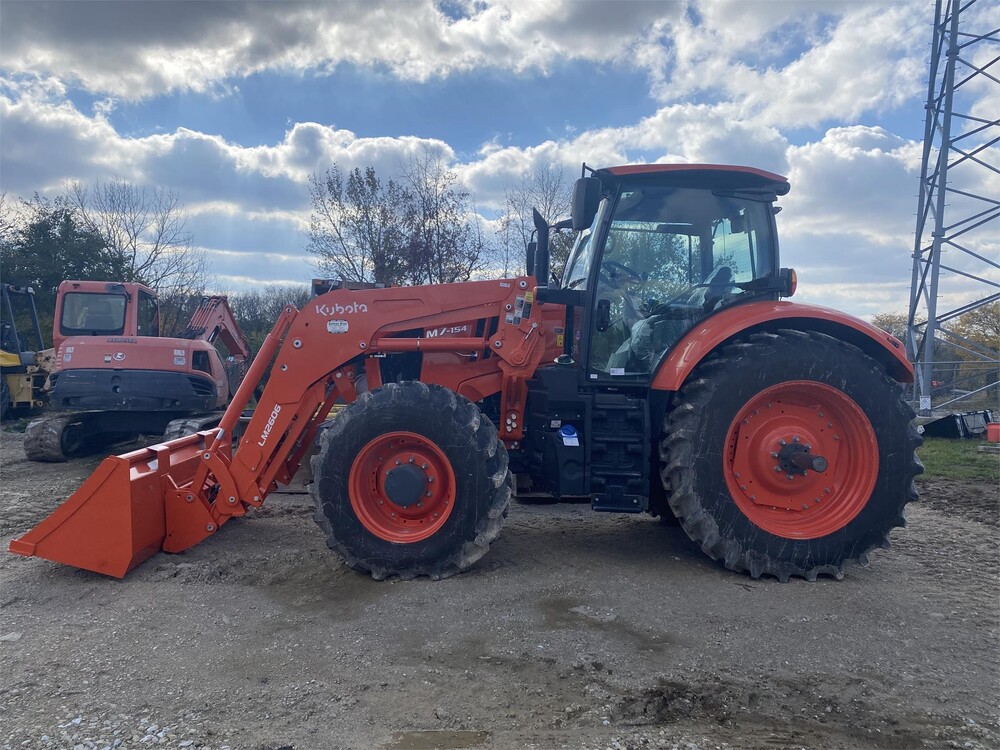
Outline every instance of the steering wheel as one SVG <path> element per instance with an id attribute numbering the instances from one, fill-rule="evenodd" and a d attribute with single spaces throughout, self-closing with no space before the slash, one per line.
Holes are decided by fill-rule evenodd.
<path id="1" fill-rule="evenodd" d="M 614 276 L 623 275 L 634 281 L 644 284 L 645 280 L 643 276 L 625 264 L 612 260 L 603 260 L 599 274 L 604 282 L 612 286 L 617 286 L 614 282 Z"/>

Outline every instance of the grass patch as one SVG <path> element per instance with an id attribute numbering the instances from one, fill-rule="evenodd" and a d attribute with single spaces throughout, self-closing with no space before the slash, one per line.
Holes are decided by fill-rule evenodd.
<path id="1" fill-rule="evenodd" d="M 974 479 L 1000 483 L 1000 454 L 978 452 L 978 445 L 997 445 L 967 439 L 925 438 L 925 443 L 916 451 L 925 467 L 925 473 L 917 478 L 930 477 L 950 479 Z"/>

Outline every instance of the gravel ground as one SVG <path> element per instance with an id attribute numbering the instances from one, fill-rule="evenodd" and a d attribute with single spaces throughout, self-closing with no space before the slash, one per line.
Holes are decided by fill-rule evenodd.
<path id="1" fill-rule="evenodd" d="M 39 560 L 0 553 L 0 748 L 222 748 L 260 750 L 328 748 L 684 748 L 1000 748 L 1000 557 L 998 488 L 985 483 L 924 481 L 924 501 L 908 509 L 909 528 L 894 532 L 892 550 L 875 554 L 871 567 L 849 569 L 844 581 L 757 581 L 726 571 L 700 554 L 678 529 L 644 517 L 593 514 L 587 506 L 515 503 L 501 538 L 471 572 L 444 581 L 376 582 L 348 570 L 326 549 L 305 493 L 273 494 L 263 509 L 228 524 L 212 538 L 180 555 L 157 555 L 120 581 Z M 24 461 L 20 434 L 2 433 L 0 440 L 0 539 L 3 545 L 39 521 L 90 473 L 96 459 L 47 466 Z"/>

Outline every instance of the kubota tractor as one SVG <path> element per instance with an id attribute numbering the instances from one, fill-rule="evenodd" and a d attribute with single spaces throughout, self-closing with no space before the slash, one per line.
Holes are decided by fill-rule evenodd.
<path id="1" fill-rule="evenodd" d="M 327 292 L 300 309 L 285 308 L 218 428 L 106 460 L 77 492 L 43 522 L 10 545 L 10 549 L 119 577 L 158 551 L 179 552 L 217 533 L 224 523 L 262 504 L 277 481 L 288 482 L 319 431 L 321 444 L 313 462 L 316 518 L 329 543 L 352 567 L 377 577 L 447 576 L 473 565 L 501 531 L 512 493 L 512 470 L 555 496 L 590 495 L 595 511 L 674 515 L 693 541 L 730 569 L 775 577 L 834 575 L 888 541 L 914 491 L 919 439 L 899 386 L 913 377 L 900 342 L 856 318 L 825 308 L 778 301 L 794 293 L 795 273 L 779 267 L 774 202 L 790 188 L 785 178 L 750 167 L 676 164 L 614 167 L 595 171 L 575 184 L 571 219 L 553 226 L 579 232 L 560 284 L 549 284 L 548 224 L 535 214 L 539 240 L 526 277 L 435 286 Z M 270 376 L 243 439 L 233 453 L 231 435 L 255 385 L 270 367 Z M 323 431 L 320 426 L 338 400 L 348 404 Z"/>
<path id="2" fill-rule="evenodd" d="M 203 297 L 184 331 L 176 338 L 159 336 L 159 309 L 156 291 L 141 284 L 94 281 L 63 281 L 58 288 L 53 329 L 56 368 L 49 378 L 51 407 L 63 413 L 34 421 L 27 428 L 24 445 L 28 459 L 38 461 L 63 461 L 72 456 L 89 453 L 138 434 L 187 433 L 217 422 L 246 369 L 249 347 L 224 297 Z M 214 344 L 219 341 L 231 355 L 224 361 Z"/>

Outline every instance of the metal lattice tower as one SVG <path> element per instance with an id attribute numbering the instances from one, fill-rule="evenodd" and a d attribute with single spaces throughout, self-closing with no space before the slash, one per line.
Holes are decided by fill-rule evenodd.
<path id="1" fill-rule="evenodd" d="M 1000 111 L 984 111 L 1000 92 L 1000 29 L 989 30 L 991 1 L 965 0 L 936 0 L 909 306 L 907 351 L 917 370 L 914 397 L 921 414 L 979 394 L 993 393 L 1000 381 L 1000 342 L 990 347 L 961 335 L 946 324 L 962 315 L 1000 299 L 1000 155 L 997 144 L 1000 139 Z M 971 371 L 976 377 L 963 383 Z"/>

